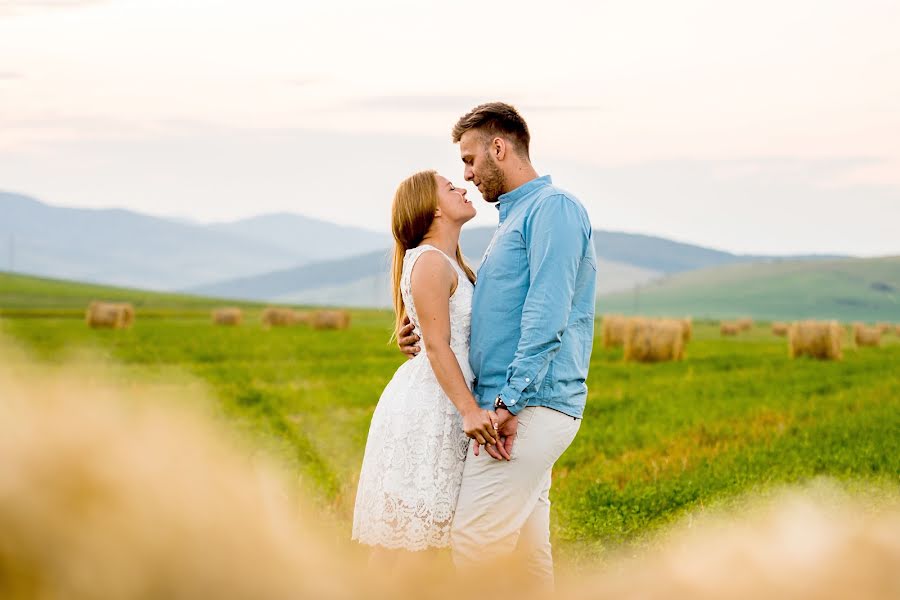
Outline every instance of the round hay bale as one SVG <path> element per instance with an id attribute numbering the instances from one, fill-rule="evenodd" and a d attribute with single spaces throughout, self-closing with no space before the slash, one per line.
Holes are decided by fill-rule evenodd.
<path id="1" fill-rule="evenodd" d="M 683 341 L 685 344 L 692 339 L 692 334 L 693 330 L 692 325 L 692 317 L 687 317 L 682 319 L 681 319 L 683 330 Z"/>
<path id="2" fill-rule="evenodd" d="M 754 322 L 752 318 L 748 317 L 737 319 L 736 323 L 741 331 L 748 331 L 754 327 Z"/>
<path id="3" fill-rule="evenodd" d="M 882 331 L 879 327 L 873 327 L 859 326 L 854 329 L 854 339 L 857 346 L 862 347 L 880 347 Z"/>
<path id="4" fill-rule="evenodd" d="M 788 334 L 790 326 L 788 323 L 782 322 L 773 322 L 771 328 L 772 333 L 777 336 L 784 337 Z"/>
<path id="5" fill-rule="evenodd" d="M 310 317 L 310 323 L 313 328 L 318 330 L 327 329 L 345 329 L 349 327 L 350 323 L 350 315 L 348 311 L 342 310 L 329 310 L 327 311 L 315 311 Z"/>
<path id="6" fill-rule="evenodd" d="M 243 314 L 241 309 L 236 307 L 224 307 L 213 310 L 212 315 L 213 323 L 217 325 L 230 326 L 236 326 L 241 324 L 243 319 Z"/>
<path id="7" fill-rule="evenodd" d="M 843 330 L 837 321 L 823 322 L 811 320 L 795 323 L 790 327 L 788 337 L 789 355 L 792 359 L 802 355 L 824 360 L 842 360 L 842 350 Z"/>
<path id="8" fill-rule="evenodd" d="M 122 316 L 122 327 L 127 328 L 131 327 L 134 321 L 135 317 L 135 311 L 132 305 L 127 303 L 121 304 Z"/>
<path id="9" fill-rule="evenodd" d="M 625 331 L 629 318 L 623 316 L 618 314 L 603 315 L 601 327 L 603 348 L 609 348 L 623 347 L 625 339 Z"/>
<path id="10" fill-rule="evenodd" d="M 134 321 L 134 309 L 132 305 L 128 303 L 111 303 L 99 301 L 92 301 L 89 305 L 86 312 L 86 322 L 89 327 L 94 328 L 101 328 L 122 329 L 130 327 Z"/>
<path id="11" fill-rule="evenodd" d="M 737 336 L 741 331 L 740 326 L 735 322 L 724 321 L 720 323 L 720 334 L 723 336 Z"/>
<path id="12" fill-rule="evenodd" d="M 267 307 L 263 312 L 261 316 L 261 320 L 264 327 L 282 327 L 291 326 L 297 323 L 298 319 L 296 313 L 293 309 L 281 307 Z"/>
<path id="13" fill-rule="evenodd" d="M 684 345 L 683 322 L 676 320 L 655 320 L 639 318 L 629 319 L 626 327 L 624 347 L 624 360 L 628 362 L 656 362 L 676 360 L 682 360 L 684 355 Z"/>

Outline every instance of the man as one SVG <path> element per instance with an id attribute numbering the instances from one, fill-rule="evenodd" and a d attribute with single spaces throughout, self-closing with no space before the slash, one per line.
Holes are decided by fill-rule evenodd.
<path id="1" fill-rule="evenodd" d="M 522 567 L 548 587 L 553 586 L 553 568 L 549 529 L 551 468 L 578 432 L 587 394 L 586 380 L 593 339 L 596 266 L 591 225 L 585 209 L 576 198 L 553 185 L 549 176 L 539 177 L 529 159 L 530 136 L 526 122 L 512 106 L 497 102 L 478 106 L 461 118 L 452 130 L 453 143 L 458 143 L 467 181 L 473 181 L 486 201 L 497 205 L 500 223 L 481 262 L 473 298 L 470 359 L 476 378 L 474 393 L 482 408 L 496 410 L 505 450 L 511 450 L 511 460 L 502 460 L 505 452 L 489 446 L 480 453 L 478 444 L 470 444 L 451 534 L 453 560 L 461 570 L 475 566 L 487 557 L 516 552 L 512 567 Z M 400 347 L 408 354 L 416 354 L 416 338 L 408 327 L 400 332 Z"/>

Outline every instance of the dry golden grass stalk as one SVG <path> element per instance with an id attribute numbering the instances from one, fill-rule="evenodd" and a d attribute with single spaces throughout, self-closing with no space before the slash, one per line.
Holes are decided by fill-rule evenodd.
<path id="1" fill-rule="evenodd" d="M 881 343 L 882 330 L 877 327 L 869 327 L 861 325 L 854 328 L 854 338 L 856 345 L 861 347 L 865 346 L 872 347 L 878 347 Z"/>
<path id="2" fill-rule="evenodd" d="M 664 544 L 652 552 L 636 558 L 613 560 L 601 574 L 586 577 L 559 591 L 558 597 L 573 600 L 760 600 L 841 600 L 849 598 L 863 598 L 877 600 L 900 597 L 900 517 L 895 510 L 873 515 L 839 496 L 811 499 L 814 495 L 783 492 L 770 505 L 743 515 L 739 520 L 718 516 L 701 516 L 691 524 L 677 527 Z"/>
<path id="3" fill-rule="evenodd" d="M 349 327 L 350 323 L 350 313 L 345 310 L 328 310 L 326 311 L 316 311 L 311 314 L 309 318 L 309 322 L 314 329 L 345 329 Z"/>
<path id="4" fill-rule="evenodd" d="M 85 599 L 216 598 L 351 598 L 355 596 L 340 579 L 344 565 L 320 540 L 311 518 L 303 524 L 276 476 L 263 465 L 251 463 L 206 422 L 176 410 L 153 388 L 120 389 L 74 372 L 20 380 L 0 369 L 0 457 L 0 596 L 6 600 L 33 598 Z"/>
<path id="5" fill-rule="evenodd" d="M 820 322 L 811 320 L 794 323 L 791 327 L 788 334 L 789 356 L 793 358 L 800 356 L 806 356 L 826 360 L 842 360 L 842 343 L 844 331 L 837 321 Z"/>
<path id="6" fill-rule="evenodd" d="M 773 322 L 771 328 L 772 333 L 777 336 L 782 337 L 787 336 L 790 326 L 788 323 L 782 322 Z"/>
<path id="7" fill-rule="evenodd" d="M 618 314 L 603 315 L 601 326 L 602 338 L 603 347 L 608 349 L 623 346 L 625 339 L 625 331 L 629 318 Z"/>
<path id="8" fill-rule="evenodd" d="M 659 320 L 639 318 L 629 319 L 626 329 L 624 347 L 624 360 L 634 362 L 655 362 L 675 360 L 682 360 L 684 355 L 684 342 L 683 323 L 679 320 Z"/>
<path id="9" fill-rule="evenodd" d="M 219 325 L 233 326 L 240 325 L 243 319 L 243 313 L 241 309 L 236 307 L 226 307 L 213 310 L 212 317 L 213 323 Z"/>
<path id="10" fill-rule="evenodd" d="M 86 323 L 93 328 L 104 328 L 121 329 L 130 327 L 134 321 L 134 309 L 132 305 L 128 303 L 111 303 L 99 301 L 92 301 L 89 305 L 86 312 Z"/>

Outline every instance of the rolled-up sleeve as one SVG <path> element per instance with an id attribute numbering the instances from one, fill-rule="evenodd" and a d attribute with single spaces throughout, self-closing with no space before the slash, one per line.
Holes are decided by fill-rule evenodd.
<path id="1" fill-rule="evenodd" d="M 508 366 L 506 383 L 499 395 L 512 414 L 518 414 L 527 404 L 527 397 L 540 391 L 551 362 L 559 351 L 572 308 L 576 280 L 581 263 L 591 242 L 590 224 L 582 207 L 564 195 L 556 195 L 544 199 L 529 217 L 526 232 L 527 255 L 530 279 L 521 317 L 521 334 L 513 362 Z"/>

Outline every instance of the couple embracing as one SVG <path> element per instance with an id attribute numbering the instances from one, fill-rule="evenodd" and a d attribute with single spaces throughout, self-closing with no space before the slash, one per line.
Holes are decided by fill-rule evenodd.
<path id="1" fill-rule="evenodd" d="M 452 134 L 464 164 L 464 175 L 499 212 L 499 225 L 475 274 L 465 262 L 459 247 L 460 228 L 477 213 L 465 191 L 434 171 L 419 172 L 400 183 L 392 205 L 392 228 L 395 241 L 392 282 L 400 348 L 409 356 L 382 393 L 371 422 L 356 498 L 352 538 L 372 548 L 372 561 L 389 567 L 399 554 L 449 546 L 457 569 L 469 570 L 504 555 L 546 587 L 553 587 L 553 565 L 549 530 L 551 467 L 573 440 L 579 428 L 587 394 L 586 381 L 593 340 L 596 265 L 591 224 L 583 205 L 572 195 L 554 186 L 549 176 L 539 177 L 529 159 L 530 133 L 522 116 L 508 104 L 490 103 L 476 107 L 457 122 Z"/>

